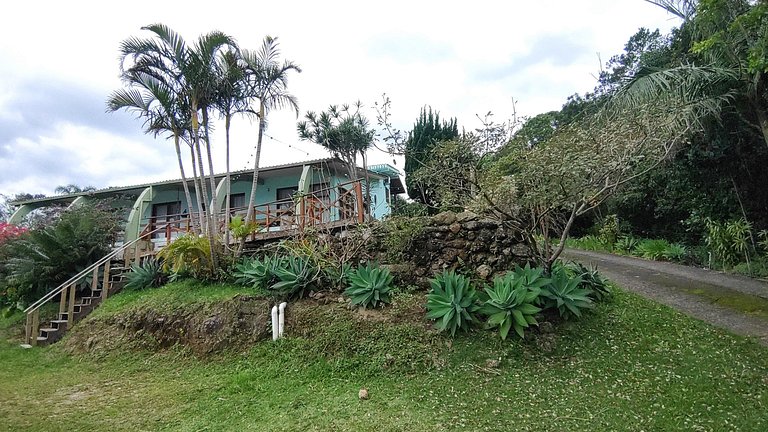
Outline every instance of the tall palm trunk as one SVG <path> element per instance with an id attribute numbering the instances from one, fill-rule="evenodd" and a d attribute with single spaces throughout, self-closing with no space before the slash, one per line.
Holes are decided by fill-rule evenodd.
<path id="1" fill-rule="evenodd" d="M 260 165 L 260 157 L 262 146 L 262 142 L 265 126 L 264 117 L 265 109 L 263 103 L 260 105 L 259 122 L 259 129 L 255 157 L 251 191 L 249 201 L 246 218 L 246 224 L 251 222 L 255 218 L 254 209 L 256 192 L 257 188 Z"/>
<path id="2" fill-rule="evenodd" d="M 225 116 L 225 129 L 226 151 L 226 161 L 225 159 L 226 167 L 226 174 L 225 185 L 226 189 L 225 198 L 225 214 L 224 219 L 225 229 L 225 246 L 229 249 L 230 239 L 230 232 L 229 228 L 231 209 L 231 183 L 230 160 L 230 133 L 231 115 L 228 111 Z"/>
<path id="3" fill-rule="evenodd" d="M 208 201 L 209 197 L 205 182 L 205 176 L 204 167 L 200 143 L 199 130 L 199 121 L 196 106 L 193 105 L 192 113 L 192 120 L 193 136 L 195 144 L 195 148 L 200 176 L 200 181 L 203 198 L 207 204 L 205 213 L 206 215 L 205 219 L 207 223 L 208 228 L 206 233 L 208 237 L 212 263 L 212 268 L 215 272 L 218 267 L 218 260 L 217 256 L 215 235 L 214 230 L 216 229 L 211 216 L 212 212 Z"/>
<path id="4" fill-rule="evenodd" d="M 181 152 L 179 143 L 180 139 L 178 133 L 174 133 L 174 142 L 181 176 L 182 180 L 183 188 L 191 222 L 192 229 L 194 233 L 198 233 L 198 228 L 195 221 L 192 217 L 192 205 L 191 196 L 188 185 L 183 164 Z"/>
<path id="5" fill-rule="evenodd" d="M 207 225 L 205 222 L 204 213 L 202 205 L 202 198 L 201 190 L 197 173 L 197 165 L 195 159 L 194 145 L 190 145 L 190 155 L 193 171 L 193 182 L 195 190 L 196 201 L 197 209 L 197 218 L 198 222 L 201 232 L 207 232 Z"/>
<path id="6" fill-rule="evenodd" d="M 208 164 L 208 174 L 211 190 L 211 219 L 215 232 L 218 233 L 218 215 L 219 211 L 216 193 L 216 186 L 214 170 L 212 159 L 210 140 L 209 134 L 208 111 L 206 106 L 202 111 L 203 121 L 203 126 L 205 133 L 205 141 Z"/>
<path id="7" fill-rule="evenodd" d="M 255 219 L 254 205 L 255 207 L 255 198 L 257 189 L 260 166 L 260 156 L 261 152 L 263 135 L 265 127 L 264 117 L 265 113 L 265 108 L 263 103 L 260 104 L 259 121 L 259 129 L 254 164 L 252 183 L 245 223 L 247 225 Z M 242 252 L 246 239 L 247 238 L 242 238 L 239 244 L 237 252 L 238 257 Z"/>

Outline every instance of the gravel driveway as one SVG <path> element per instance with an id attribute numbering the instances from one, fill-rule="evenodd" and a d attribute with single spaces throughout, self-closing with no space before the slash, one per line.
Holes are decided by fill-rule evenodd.
<path id="1" fill-rule="evenodd" d="M 567 249 L 563 254 L 563 258 L 593 265 L 605 276 L 625 289 L 669 306 L 698 319 L 728 330 L 736 334 L 757 338 L 762 344 L 768 346 L 768 321 L 733 309 L 715 304 L 689 291 L 704 290 L 721 292 L 725 295 L 734 292 L 768 299 L 768 283 L 762 281 L 735 275 L 728 275 L 713 271 L 686 266 L 581 250 Z"/>

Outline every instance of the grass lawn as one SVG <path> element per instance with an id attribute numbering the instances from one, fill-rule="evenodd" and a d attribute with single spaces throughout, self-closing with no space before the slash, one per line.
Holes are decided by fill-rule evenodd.
<path id="1" fill-rule="evenodd" d="M 612 303 L 601 306 L 585 320 L 563 324 L 555 334 L 539 335 L 535 341 L 500 341 L 489 332 L 475 332 L 452 340 L 434 335 L 415 324 L 380 324 L 378 331 L 362 331 L 344 319 L 332 319 L 311 338 L 291 338 L 261 343 L 246 353 L 226 353 L 202 360 L 176 348 L 159 353 L 117 352 L 102 357 L 65 355 L 59 347 L 19 350 L 12 319 L 0 321 L 0 431 L 149 431 L 164 430 L 381 431 L 496 430 L 543 431 L 675 431 L 768 431 L 768 350 L 751 341 L 733 336 L 631 294 L 618 292 Z M 208 302 L 215 296 L 210 289 L 187 290 L 171 287 L 139 294 L 125 293 L 112 297 L 99 313 L 114 314 L 127 307 L 165 305 L 168 298 L 193 302 L 197 293 Z M 358 400 L 358 389 L 369 388 L 370 400 Z M 225 288 L 220 298 L 235 295 L 237 290 Z M 392 360 L 393 367 L 382 367 L 382 359 Z M 487 361 L 501 359 L 499 367 Z"/>

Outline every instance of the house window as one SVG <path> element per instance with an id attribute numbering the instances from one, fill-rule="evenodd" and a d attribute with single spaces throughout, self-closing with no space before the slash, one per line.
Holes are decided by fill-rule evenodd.
<path id="1" fill-rule="evenodd" d="M 239 193 L 237 194 L 231 194 L 229 202 L 230 202 L 230 209 L 234 211 L 239 210 L 244 210 L 247 205 L 246 200 L 245 193 Z"/>
<path id="2" fill-rule="evenodd" d="M 150 221 L 153 231 L 158 228 L 164 228 L 168 222 L 181 219 L 181 203 L 177 201 L 178 202 L 174 202 L 155 204 L 152 207 L 152 216 Z M 165 230 L 161 230 L 152 234 L 152 238 L 164 238 L 166 234 Z M 176 228 L 178 228 L 178 224 L 176 224 Z"/>

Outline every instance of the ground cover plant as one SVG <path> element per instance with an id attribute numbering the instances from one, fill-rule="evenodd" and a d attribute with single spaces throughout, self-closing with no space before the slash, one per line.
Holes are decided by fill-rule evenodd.
<path id="1" fill-rule="evenodd" d="M 125 351 L 68 357 L 55 346 L 31 350 L 18 349 L 16 326 L 22 318 L 0 319 L 0 429 L 40 431 L 89 430 L 374 430 L 391 431 L 484 430 L 591 431 L 682 430 L 725 430 L 758 431 L 768 427 L 764 400 L 768 397 L 766 349 L 749 340 L 731 335 L 652 302 L 617 289 L 612 303 L 599 304 L 584 320 L 567 322 L 554 333 L 543 333 L 530 340 L 502 340 L 487 331 L 457 336 L 448 347 L 447 339 L 432 335 L 418 320 L 389 325 L 321 314 L 313 318 L 327 323 L 302 336 L 259 344 L 249 351 L 199 359 L 178 348 L 159 352 Z M 127 308 L 163 308 L 195 301 L 222 301 L 249 289 L 184 282 L 157 289 L 119 293 L 93 314 L 116 317 Z M 410 368 L 407 361 L 388 366 L 399 353 L 420 366 Z M 370 400 L 358 400 L 358 389 L 368 388 Z M 394 298 L 393 306 L 415 300 L 400 296 Z M 99 415 L 94 415 L 94 403 L 99 405 Z"/>

